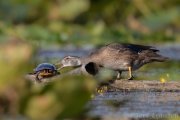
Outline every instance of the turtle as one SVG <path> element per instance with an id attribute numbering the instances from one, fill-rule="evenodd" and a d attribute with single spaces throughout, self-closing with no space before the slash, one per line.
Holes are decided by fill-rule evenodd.
<path id="1" fill-rule="evenodd" d="M 43 78 L 47 78 L 60 74 L 60 72 L 58 72 L 56 66 L 50 63 L 43 63 L 39 64 L 34 70 L 34 74 L 36 75 L 36 81 L 41 82 L 41 81 Z"/>

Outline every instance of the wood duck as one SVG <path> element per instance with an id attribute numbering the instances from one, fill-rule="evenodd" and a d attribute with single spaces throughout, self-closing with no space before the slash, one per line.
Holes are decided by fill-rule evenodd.
<path id="1" fill-rule="evenodd" d="M 139 68 L 145 64 L 153 62 L 163 62 L 169 58 L 162 56 L 157 53 L 159 50 L 151 46 L 138 45 L 134 44 L 124 44 L 116 43 L 112 43 L 105 46 L 104 46 L 97 50 L 93 52 L 89 55 L 84 57 L 70 56 L 66 56 L 58 63 L 62 65 L 60 69 L 64 67 L 73 66 L 82 66 L 80 65 L 86 64 L 90 62 L 96 63 L 99 67 L 104 67 L 118 72 L 117 79 L 120 79 L 121 77 L 121 73 L 124 71 L 128 71 L 129 75 L 129 78 L 127 79 L 132 80 L 133 78 L 132 71 L 139 69 Z"/>

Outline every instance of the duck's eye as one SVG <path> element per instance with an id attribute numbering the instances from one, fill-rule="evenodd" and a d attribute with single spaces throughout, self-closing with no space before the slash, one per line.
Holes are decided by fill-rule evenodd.
<path id="1" fill-rule="evenodd" d="M 69 61 L 69 58 L 65 58 L 64 61 L 67 62 Z"/>
<path id="2" fill-rule="evenodd" d="M 69 56 L 64 58 L 65 60 L 69 60 L 70 59 Z"/>

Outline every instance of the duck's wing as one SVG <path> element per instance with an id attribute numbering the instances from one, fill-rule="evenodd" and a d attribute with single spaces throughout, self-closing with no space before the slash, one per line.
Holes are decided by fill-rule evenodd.
<path id="1" fill-rule="evenodd" d="M 154 52 L 160 51 L 155 48 L 151 46 L 140 45 L 134 44 L 129 44 L 121 43 L 123 44 L 117 43 L 112 43 L 105 46 L 108 48 L 123 51 L 124 50 L 128 50 L 139 53 L 140 52 L 144 50 L 151 50 Z"/>

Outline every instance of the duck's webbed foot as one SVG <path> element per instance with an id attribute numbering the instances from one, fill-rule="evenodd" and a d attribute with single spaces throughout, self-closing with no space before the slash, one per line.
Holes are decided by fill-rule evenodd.
<path id="1" fill-rule="evenodd" d="M 134 78 L 134 76 L 132 76 L 127 79 L 129 80 L 133 80 Z"/>

